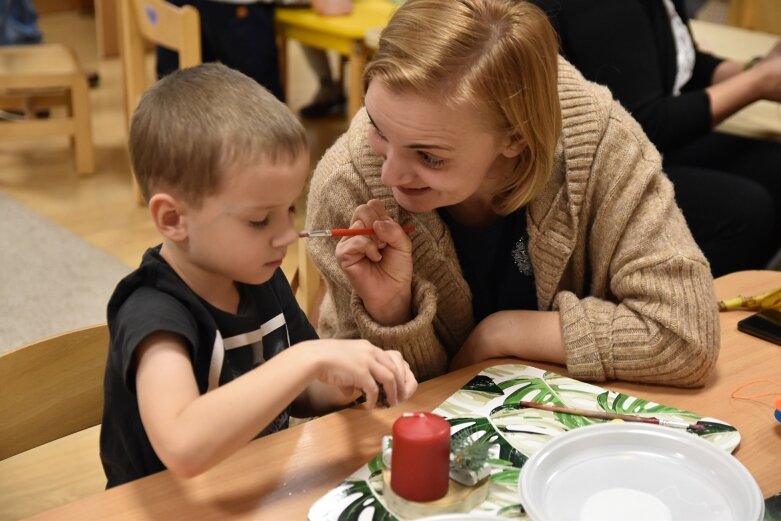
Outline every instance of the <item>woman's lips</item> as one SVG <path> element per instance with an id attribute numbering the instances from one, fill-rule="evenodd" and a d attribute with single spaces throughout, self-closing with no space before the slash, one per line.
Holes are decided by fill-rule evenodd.
<path id="1" fill-rule="evenodd" d="M 266 266 L 273 267 L 277 267 L 281 266 L 282 262 L 282 259 L 274 261 L 273 261 L 266 263 Z"/>
<path id="2" fill-rule="evenodd" d="M 402 193 L 409 196 L 418 196 L 423 194 L 430 190 L 428 187 L 418 188 L 407 188 L 399 186 L 395 188 Z"/>

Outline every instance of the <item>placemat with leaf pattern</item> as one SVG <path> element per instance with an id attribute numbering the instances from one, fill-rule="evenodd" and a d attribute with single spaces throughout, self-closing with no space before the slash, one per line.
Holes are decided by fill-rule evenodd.
<path id="1" fill-rule="evenodd" d="M 491 460 L 491 483 L 488 498 L 471 513 L 502 515 L 509 518 L 525 518 L 517 493 L 520 470 L 529 457 L 554 436 L 572 429 L 606 421 L 591 418 L 527 408 L 518 408 L 517 404 L 523 400 L 591 410 L 653 416 L 660 419 L 672 419 L 705 425 L 705 430 L 688 432 L 706 439 L 729 453 L 740 443 L 740 435 L 736 429 L 722 421 L 602 388 L 530 366 L 520 365 L 498 365 L 482 371 L 433 411 L 447 419 L 452 427 L 451 437 L 456 440 L 469 437 L 473 440 L 485 440 L 498 446 L 499 457 Z M 310 521 L 388 521 L 405 519 L 388 510 L 383 500 L 383 465 L 378 438 L 378 454 L 368 463 L 320 499 L 311 507 L 308 517 Z"/>

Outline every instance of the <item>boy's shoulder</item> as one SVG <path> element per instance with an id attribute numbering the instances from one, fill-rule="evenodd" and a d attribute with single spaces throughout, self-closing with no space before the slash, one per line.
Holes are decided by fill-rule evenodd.
<path id="1" fill-rule="evenodd" d="M 153 316 L 169 313 L 184 316 L 192 313 L 193 309 L 200 307 L 197 297 L 185 283 L 163 259 L 160 255 L 160 245 L 146 251 L 138 268 L 122 279 L 117 285 L 109 301 L 108 308 L 108 320 L 110 324 L 120 315 L 136 315 Z"/>

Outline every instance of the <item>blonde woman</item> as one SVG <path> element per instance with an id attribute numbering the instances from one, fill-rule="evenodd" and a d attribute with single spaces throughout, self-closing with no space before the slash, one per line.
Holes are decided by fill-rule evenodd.
<path id="1" fill-rule="evenodd" d="M 307 227 L 349 226 L 374 228 L 376 236 L 310 240 L 307 248 L 329 287 L 318 323 L 323 337 L 362 337 L 386 349 L 399 349 L 420 380 L 487 358 L 505 356 L 563 364 L 574 378 L 596 381 L 617 379 L 685 386 L 703 386 L 717 359 L 720 335 L 709 265 L 694 242 L 674 200 L 672 186 L 662 172 L 659 155 L 635 121 L 612 98 L 608 90 L 587 81 L 557 54 L 557 39 L 545 15 L 529 2 L 510 0 L 409 0 L 397 11 L 382 34 L 378 51 L 365 72 L 365 108 L 318 164 L 308 194 Z M 401 226 L 415 226 L 407 236 Z"/>

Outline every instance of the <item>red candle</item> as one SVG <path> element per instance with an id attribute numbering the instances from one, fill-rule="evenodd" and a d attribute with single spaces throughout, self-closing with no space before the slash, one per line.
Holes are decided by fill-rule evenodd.
<path id="1" fill-rule="evenodd" d="M 404 413 L 395 421 L 392 431 L 393 437 L 391 457 L 391 488 L 399 496 L 408 500 L 422 502 L 438 500 L 447 494 L 449 483 L 450 438 L 450 425 L 443 417 L 427 412 Z"/>

